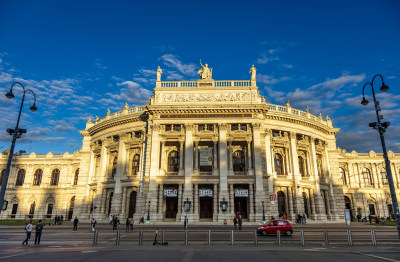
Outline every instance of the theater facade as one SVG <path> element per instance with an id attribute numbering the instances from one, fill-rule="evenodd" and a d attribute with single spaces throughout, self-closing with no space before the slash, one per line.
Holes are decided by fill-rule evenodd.
<path id="1" fill-rule="evenodd" d="M 221 223 L 226 219 L 230 222 L 236 214 L 240 213 L 244 221 L 259 223 L 264 215 L 268 218 L 285 212 L 290 220 L 297 214 L 306 214 L 309 220 L 327 221 L 343 221 L 345 208 L 351 210 L 353 216 L 377 215 L 387 219 L 393 212 L 383 156 L 372 151 L 368 153 L 348 152 L 337 147 L 335 136 L 339 131 L 328 117 L 311 115 L 307 107 L 304 111 L 290 107 L 289 101 L 284 105 L 269 104 L 259 93 L 254 65 L 250 70 L 251 80 L 213 80 L 212 71 L 206 63 L 199 71 L 200 79 L 196 81 L 161 81 L 162 70 L 158 67 L 156 86 L 146 105 L 133 107 L 127 105 L 120 111 L 112 113 L 108 111 L 104 118 L 89 119 L 84 130 L 79 131 L 83 138 L 81 149 L 73 154 L 20 155 L 13 158 L 5 199 L 9 202 L 7 209 L 1 213 L 0 219 L 47 218 L 62 214 L 67 220 L 76 217 L 88 221 L 92 216 L 98 220 L 108 220 L 110 214 L 118 214 L 120 218 L 133 217 L 137 222 L 142 216 L 151 223 L 180 222 L 187 216 L 190 222 L 203 223 Z M 400 154 L 388 151 L 396 191 L 400 192 Z M 0 169 L 3 177 L 8 155 L 6 150 L 0 157 Z"/>

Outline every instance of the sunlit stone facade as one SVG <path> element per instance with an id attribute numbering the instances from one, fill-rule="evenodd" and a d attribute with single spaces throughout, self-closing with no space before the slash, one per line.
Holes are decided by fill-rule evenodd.
<path id="1" fill-rule="evenodd" d="M 2 212 L 0 218 L 41 218 L 62 215 L 66 218 L 77 217 L 82 220 L 90 220 L 92 206 L 98 207 L 92 213 L 97 220 L 107 220 L 110 214 L 119 214 L 120 218 L 133 217 L 137 221 L 149 213 L 151 223 L 183 221 L 185 214 L 192 222 L 209 222 L 220 223 L 226 218 L 229 222 L 238 211 L 245 221 L 258 222 L 262 220 L 263 206 L 267 217 L 285 211 L 291 220 L 297 213 L 306 214 L 310 220 L 329 220 L 338 221 L 344 218 L 344 208 L 351 209 L 354 215 L 360 212 L 362 216 L 374 214 L 387 218 L 392 209 L 382 154 L 347 152 L 337 147 L 335 136 L 340 129 L 333 127 L 330 119 L 292 108 L 289 103 L 283 106 L 270 104 L 259 94 L 255 79 L 255 67 L 251 69 L 251 81 L 216 81 L 211 78 L 211 72 L 207 65 L 198 71 L 202 79 L 195 81 L 161 81 L 161 68 L 157 72 L 157 80 L 154 92 L 146 105 L 129 108 L 128 104 L 120 112 L 110 113 L 94 122 L 89 119 L 84 130 L 79 131 L 83 137 L 82 148 L 73 154 L 21 155 L 13 158 L 5 199 L 9 202 L 7 210 Z M 396 188 L 399 192 L 400 155 L 389 151 L 389 157 Z M 8 155 L 3 153 L 0 159 L 0 170 L 4 171 Z M 185 201 L 190 201 L 190 210 L 185 211 Z M 276 200 L 272 205 L 270 198 L 277 194 Z M 225 212 L 221 206 L 224 202 L 228 205 Z"/>

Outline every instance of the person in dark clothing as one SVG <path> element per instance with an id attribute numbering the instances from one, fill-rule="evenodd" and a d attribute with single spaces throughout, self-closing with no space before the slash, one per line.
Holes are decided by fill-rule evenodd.
<path id="1" fill-rule="evenodd" d="M 144 217 L 141 217 L 139 221 L 139 224 L 142 223 L 144 224 Z"/>
<path id="2" fill-rule="evenodd" d="M 61 215 L 60 222 L 61 226 L 63 223 L 64 217 L 62 216 L 64 215 Z"/>
<path id="3" fill-rule="evenodd" d="M 39 220 L 37 225 L 35 227 L 35 245 L 40 245 L 40 241 L 42 233 L 43 227 L 42 220 Z"/>
<path id="4" fill-rule="evenodd" d="M 372 221 L 372 217 L 370 213 L 368 217 L 369 218 L 369 222 L 371 225 Z"/>
<path id="5" fill-rule="evenodd" d="M 127 218 L 126 221 L 126 232 L 129 232 L 130 224 L 129 218 Z"/>
<path id="6" fill-rule="evenodd" d="M 76 232 L 77 230 L 77 226 L 79 221 L 77 217 L 76 216 L 73 222 L 73 232 Z"/>
<path id="7" fill-rule="evenodd" d="M 113 222 L 113 230 L 117 230 L 118 221 L 117 217 L 114 217 Z"/>

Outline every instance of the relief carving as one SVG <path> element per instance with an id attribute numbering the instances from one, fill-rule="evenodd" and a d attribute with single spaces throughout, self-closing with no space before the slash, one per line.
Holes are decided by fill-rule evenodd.
<path id="1" fill-rule="evenodd" d="M 156 102 L 217 102 L 238 101 L 251 101 L 251 97 L 249 93 L 204 93 L 200 94 L 156 94 Z M 254 101 L 259 95 L 254 93 L 253 96 Z"/>

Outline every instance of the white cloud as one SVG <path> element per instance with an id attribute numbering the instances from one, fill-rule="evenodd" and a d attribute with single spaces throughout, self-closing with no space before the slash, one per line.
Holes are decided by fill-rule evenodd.
<path id="1" fill-rule="evenodd" d="M 278 78 L 273 77 L 273 76 L 262 74 L 257 74 L 257 81 L 261 82 L 268 85 L 273 85 L 277 83 L 290 80 L 290 77 L 285 76 Z"/>
<path id="2" fill-rule="evenodd" d="M 184 64 L 181 60 L 180 62 L 179 58 L 172 54 L 165 54 L 159 58 L 163 63 L 163 64 L 167 66 L 178 70 L 178 71 L 184 75 L 192 76 L 196 75 L 196 67 L 194 64 L 188 63 L 190 64 Z"/>
<path id="3" fill-rule="evenodd" d="M 143 68 L 138 70 L 140 74 L 145 75 L 143 76 L 148 77 L 150 76 L 155 78 L 156 76 L 156 70 L 149 69 L 145 69 Z"/>
<path id="4" fill-rule="evenodd" d="M 94 62 L 94 66 L 99 69 L 101 70 L 105 70 L 109 68 L 101 63 L 103 62 L 99 59 L 95 59 Z"/>

